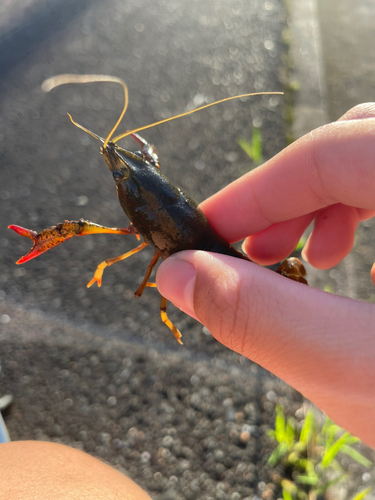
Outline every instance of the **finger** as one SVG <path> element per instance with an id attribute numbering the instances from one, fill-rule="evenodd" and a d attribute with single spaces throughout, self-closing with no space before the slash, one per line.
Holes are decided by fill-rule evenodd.
<path id="1" fill-rule="evenodd" d="M 323 269 L 327 269 L 336 265 L 348 255 L 354 243 L 354 234 L 360 219 L 357 209 L 355 208 L 340 204 L 336 204 L 323 209 L 316 214 L 313 231 L 306 243 L 302 253 L 304 259 L 316 268 Z"/>
<path id="2" fill-rule="evenodd" d="M 373 166 L 375 154 L 375 117 L 363 120 L 340 121 L 320 128 L 298 140 L 264 165 L 247 174 L 204 202 L 201 206 L 215 230 L 230 242 L 235 241 L 263 230 L 275 223 L 299 217 L 333 204 L 340 203 L 371 210 L 375 210 L 375 170 Z"/>
<path id="3" fill-rule="evenodd" d="M 360 210 L 342 205 L 332 205 L 336 208 L 323 209 L 324 215 L 320 211 L 312 233 L 304 249 L 304 257 L 312 265 L 317 268 L 326 269 L 335 265 L 350 252 L 353 244 L 354 234 L 358 221 L 365 220 L 374 216 L 374 211 Z M 254 261 L 262 265 L 271 265 L 282 260 L 292 253 L 305 230 L 313 219 L 315 214 L 310 214 L 299 218 L 275 224 L 266 229 L 247 238 L 243 244 L 243 251 Z M 343 212 L 335 224 L 337 209 Z M 339 227 L 342 234 L 339 239 Z"/>
<path id="4" fill-rule="evenodd" d="M 338 121 L 353 120 L 371 118 L 375 118 L 375 103 L 368 102 L 370 103 L 362 103 L 352 108 L 346 112 L 343 116 L 338 119 Z"/>
<path id="5" fill-rule="evenodd" d="M 357 209 L 361 221 L 363 221 L 371 218 L 375 216 L 375 212 L 374 210 L 358 209 Z"/>
<path id="6" fill-rule="evenodd" d="M 327 412 L 336 422 L 369 442 L 369 431 L 372 444 L 375 445 L 375 434 L 364 408 L 372 409 L 372 417 L 375 418 L 375 411 L 373 403 L 373 381 L 375 377 L 375 338 L 373 331 L 375 308 L 373 304 L 360 302 L 326 293 L 292 281 L 252 263 L 226 256 L 198 251 L 185 251 L 172 256 L 162 263 L 157 274 L 157 285 L 162 294 L 186 312 L 194 311 L 200 320 L 218 340 L 231 349 L 250 358 L 286 381 Z M 362 408 L 363 418 L 362 425 L 353 430 L 352 407 Z"/>
<path id="7" fill-rule="evenodd" d="M 373 284 L 375 285 L 375 264 L 373 264 L 371 271 L 371 276 Z"/>
<path id="8" fill-rule="evenodd" d="M 314 218 L 314 214 L 308 214 L 308 215 L 282 222 L 274 224 L 261 232 L 247 238 L 244 242 L 242 247 L 245 253 L 254 261 L 262 265 L 270 265 L 282 260 L 292 253 L 305 230 Z"/>

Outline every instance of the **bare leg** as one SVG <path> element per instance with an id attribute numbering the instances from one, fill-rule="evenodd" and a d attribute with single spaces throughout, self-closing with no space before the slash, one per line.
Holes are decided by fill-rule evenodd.
<path id="1" fill-rule="evenodd" d="M 135 294 L 136 297 L 141 297 L 142 294 L 146 286 L 150 286 L 152 284 L 148 284 L 148 280 L 151 274 L 153 268 L 156 264 L 159 258 L 159 255 L 156 251 L 150 263 L 147 268 L 145 276 L 142 282 L 136 291 Z"/>
<path id="2" fill-rule="evenodd" d="M 144 248 L 149 244 L 144 242 L 134 249 L 124 254 L 114 258 L 108 259 L 104 261 L 98 265 L 93 278 L 87 285 L 88 288 L 92 286 L 93 283 L 97 282 L 97 283 L 100 288 L 102 281 L 102 276 L 105 268 L 125 259 L 138 252 Z"/>
<path id="3" fill-rule="evenodd" d="M 180 332 L 173 324 L 169 319 L 166 312 L 166 308 L 167 302 L 166 298 L 162 297 L 160 306 L 161 316 L 162 321 L 165 323 L 172 332 L 179 343 L 182 345 L 181 336 L 182 336 Z"/>
<path id="4" fill-rule="evenodd" d="M 114 469 L 85 453 L 63 445 L 45 442 L 19 441 L 0 445 L 0 499 L 39 500 L 43 499 L 54 500 L 71 499 L 92 500 L 152 500 L 145 492 L 131 480 Z"/>

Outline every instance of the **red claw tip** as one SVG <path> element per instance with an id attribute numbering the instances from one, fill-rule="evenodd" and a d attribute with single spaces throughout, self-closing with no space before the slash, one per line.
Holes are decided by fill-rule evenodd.
<path id="1" fill-rule="evenodd" d="M 9 225 L 8 228 L 11 229 L 21 236 L 26 237 L 32 240 L 34 244 L 33 248 L 32 248 L 28 254 L 20 258 L 20 259 L 15 263 L 19 265 L 29 261 L 30 260 L 45 252 L 49 248 L 43 248 L 37 240 L 38 233 L 32 230 L 15 225 Z"/>
<path id="2" fill-rule="evenodd" d="M 20 226 L 14 225 L 9 225 L 8 228 L 13 230 L 14 231 L 18 234 L 22 236 L 27 237 L 34 241 L 37 234 L 35 231 L 24 228 Z"/>
<path id="3" fill-rule="evenodd" d="M 20 258 L 16 263 L 18 265 L 22 264 L 32 259 L 38 255 L 38 254 L 29 256 L 31 252 L 28 253 L 28 254 Z"/>

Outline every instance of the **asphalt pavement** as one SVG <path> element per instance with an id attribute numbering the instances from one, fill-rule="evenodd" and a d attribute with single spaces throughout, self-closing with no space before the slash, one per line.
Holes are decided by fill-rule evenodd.
<path id="1" fill-rule="evenodd" d="M 286 13 L 278 3 L 263 3 L 200 2 L 193 8 L 182 1 L 177 3 L 147 1 L 127 2 L 113 0 L 104 3 L 31 2 L 22 14 L 17 9 L 1 37 L 3 76 L 0 96 L 2 176 L 1 212 L 4 223 L 1 229 L 3 290 L 8 304 L 22 304 L 25 309 L 35 309 L 78 325 L 89 325 L 122 338 L 150 344 L 160 343 L 175 349 L 175 341 L 158 319 L 159 295 L 153 290 L 147 290 L 138 302 L 133 297 L 153 252 L 148 248 L 130 260 L 105 271 L 102 288 L 85 289 L 98 263 L 135 247 L 135 237 L 98 236 L 72 240 L 22 267 L 14 267 L 14 261 L 29 250 L 29 242 L 6 230 L 9 223 L 39 230 L 62 221 L 83 218 L 112 227 L 126 225 L 127 221 L 117 201 L 112 177 L 99 152 L 99 144 L 70 123 L 67 112 L 77 121 L 100 135 L 107 135 L 117 118 L 123 102 L 122 88 L 112 84 L 97 84 L 61 87 L 46 95 L 39 87 L 45 78 L 62 73 L 106 73 L 125 78 L 129 89 L 130 105 L 121 129 L 133 128 L 227 96 L 256 91 L 280 91 L 283 87 L 280 77 L 282 56 L 287 49 L 281 40 L 281 32 L 286 22 Z M 150 130 L 145 137 L 158 148 L 163 173 L 199 202 L 254 166 L 236 142 L 241 136 L 250 139 L 254 123 L 262 126 L 265 158 L 271 157 L 285 145 L 285 126 L 282 114 L 283 104 L 280 96 L 266 96 L 222 105 L 185 119 Z M 174 310 L 172 314 L 184 333 L 185 349 L 207 352 L 201 327 Z M 137 144 L 129 140 L 123 145 L 136 149 Z"/>

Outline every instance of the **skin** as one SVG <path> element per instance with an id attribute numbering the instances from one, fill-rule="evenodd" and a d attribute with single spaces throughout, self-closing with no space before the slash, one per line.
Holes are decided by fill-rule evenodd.
<path id="1" fill-rule="evenodd" d="M 252 263 L 226 256 L 197 251 L 187 251 L 170 256 L 159 268 L 156 281 L 160 293 L 182 310 L 204 324 L 221 343 L 258 363 L 294 387 L 329 415 L 333 420 L 369 445 L 375 448 L 375 362 L 375 305 L 325 293 L 281 277 Z M 265 164 L 234 182 L 204 202 L 201 206 L 215 230 L 230 243 L 245 238 L 243 249 L 252 260 L 261 264 L 272 264 L 287 257 L 295 246 L 306 227 L 314 220 L 314 229 L 304 248 L 303 257 L 316 268 L 327 269 L 339 263 L 351 250 L 356 228 L 360 222 L 375 215 L 375 104 L 369 103 L 352 108 L 338 121 L 322 127 L 301 138 Z M 375 266 L 370 273 L 375 284 Z"/>
<path id="2" fill-rule="evenodd" d="M 96 459 L 80 451 L 58 444 L 43 442 L 19 441 L 0 445 L 0 498 L 18 500 L 39 500 L 43 499 L 54 500 L 150 500 L 149 496 L 133 482 L 119 472 Z"/>

